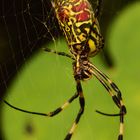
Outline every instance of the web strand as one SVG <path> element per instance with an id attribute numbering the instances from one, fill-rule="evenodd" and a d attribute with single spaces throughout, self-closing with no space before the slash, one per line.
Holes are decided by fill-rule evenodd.
<path id="1" fill-rule="evenodd" d="M 46 42 L 53 42 L 53 43 L 56 49 L 56 36 L 58 36 L 59 31 L 57 31 L 59 27 L 56 27 L 55 20 L 54 14 L 54 10 L 51 5 L 51 2 L 49 1 L 40 0 L 35 2 L 36 1 L 30 0 L 20 0 L 22 1 L 14 0 L 9 0 L 8 3 L 4 0 L 0 2 L 1 7 L 0 14 L 0 21 L 4 27 L 5 33 L 7 37 L 8 44 L 9 45 L 5 46 L 6 50 L 5 55 L 8 53 L 8 56 L 5 56 L 6 58 L 4 62 L 0 63 L 1 69 L 5 71 L 8 73 L 5 77 L 3 74 L 3 79 L 5 80 L 1 82 L 4 86 L 14 75 L 19 73 L 19 69 L 23 64 L 26 65 L 26 63 L 29 57 L 33 54 L 36 49 L 41 48 L 42 44 Z M 10 64 L 11 68 L 9 70 L 9 66 Z M 10 70 L 11 72 L 8 71 Z"/>

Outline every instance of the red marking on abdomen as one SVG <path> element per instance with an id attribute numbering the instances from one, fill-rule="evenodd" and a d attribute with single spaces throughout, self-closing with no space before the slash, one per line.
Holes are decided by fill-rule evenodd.
<path id="1" fill-rule="evenodd" d="M 80 22 L 89 20 L 90 16 L 89 12 L 85 11 L 77 15 L 76 16 L 77 21 L 79 21 Z"/>
<path id="2" fill-rule="evenodd" d="M 58 10 L 58 15 L 60 20 L 62 21 L 60 22 L 68 21 L 69 17 L 69 11 L 67 9 L 61 8 Z"/>
<path id="3" fill-rule="evenodd" d="M 91 10 L 90 4 L 88 2 L 82 1 L 80 4 L 75 6 L 73 5 L 72 9 L 74 13 L 75 11 L 75 13 L 78 12 L 76 13 L 81 12 L 78 14 L 76 14 L 75 19 L 76 17 L 77 21 L 85 21 L 89 20 L 90 16 L 90 12 L 87 11 L 88 9 Z"/>
<path id="4" fill-rule="evenodd" d="M 90 6 L 88 2 L 86 2 L 82 1 L 80 4 L 75 6 L 73 5 L 72 9 L 74 12 L 78 12 L 82 11 L 86 9 L 90 9 Z"/>

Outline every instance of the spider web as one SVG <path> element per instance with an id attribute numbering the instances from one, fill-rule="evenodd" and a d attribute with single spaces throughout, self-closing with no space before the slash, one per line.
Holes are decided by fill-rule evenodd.
<path id="1" fill-rule="evenodd" d="M 20 0 L 22 1 L 14 0 L 10 0 L 8 1 L 2 0 L 0 4 L 1 8 L 0 12 L 1 34 L 1 45 L 2 43 L 0 69 L 1 70 L 0 75 L 1 79 L 0 83 L 1 87 L 6 87 L 8 83 L 8 82 L 14 75 L 14 73 L 17 73 L 22 64 L 26 62 L 26 61 L 36 50 L 40 48 L 42 44 L 47 43 L 51 41 L 55 44 L 55 41 L 58 35 L 59 31 L 57 25 L 52 6 L 50 1 L 46 0 L 47 1 L 41 0 L 37 1 L 29 0 Z"/>

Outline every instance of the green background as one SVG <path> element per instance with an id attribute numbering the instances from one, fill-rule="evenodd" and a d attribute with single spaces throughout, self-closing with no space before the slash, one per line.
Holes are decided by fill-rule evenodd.
<path id="1" fill-rule="evenodd" d="M 91 58 L 93 63 L 102 71 L 108 75 L 118 85 L 122 92 L 124 101 L 126 105 L 128 112 L 125 118 L 125 129 L 124 140 L 140 140 L 140 119 L 139 121 L 140 113 L 140 74 L 139 76 L 140 63 L 140 3 L 136 3 L 133 5 L 129 6 L 120 13 L 118 15 L 115 19 L 108 32 L 107 40 L 109 44 L 111 53 L 113 57 L 115 65 L 114 68 L 110 69 L 105 67 L 99 56 Z M 66 100 L 74 94 L 76 89 L 72 70 L 72 62 L 70 59 L 41 51 L 40 51 L 29 61 L 24 65 L 21 71 L 19 71 L 18 75 L 8 92 L 6 99 L 8 101 L 14 105 L 27 110 L 42 112 L 48 112 L 63 104 Z M 7 140 L 62 140 L 69 130 L 75 118 L 79 108 L 78 100 L 76 100 L 64 111 L 54 118 L 47 118 L 23 113 L 12 109 L 5 105 L 3 107 L 3 124 L 3 132 Z M 103 86 L 99 83 L 94 76 L 92 79 L 83 83 L 83 88 L 86 101 L 85 111 L 75 132 L 72 138 L 72 140 L 113 140 L 117 139 L 119 128 L 119 117 L 106 117 L 95 113 L 95 108 L 108 113 L 118 113 L 119 111 Z M 59 39 L 54 47 L 54 42 L 47 47 L 53 47 L 58 50 L 68 52 L 67 44 L 61 39 Z"/>

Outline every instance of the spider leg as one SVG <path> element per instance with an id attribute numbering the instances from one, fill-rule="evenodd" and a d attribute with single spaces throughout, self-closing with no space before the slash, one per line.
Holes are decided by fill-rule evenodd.
<path id="1" fill-rule="evenodd" d="M 97 4 L 96 8 L 94 12 L 95 14 L 95 18 L 99 17 L 99 16 L 101 12 L 102 0 L 97 0 Z"/>
<path id="2" fill-rule="evenodd" d="M 75 93 L 70 99 L 69 97 L 69 101 L 68 99 L 61 107 L 59 107 L 53 111 L 48 113 L 43 113 L 30 111 L 22 109 L 12 105 L 8 102 L 5 100 L 3 100 L 5 104 L 6 104 L 16 110 L 30 114 L 40 115 L 41 116 L 45 116 L 52 117 L 56 115 L 62 111 L 67 107 L 68 107 L 69 104 L 75 99 L 79 96 L 79 93 Z"/>
<path id="3" fill-rule="evenodd" d="M 123 140 L 123 136 L 124 124 L 124 116 L 126 113 L 126 108 L 122 100 L 122 96 L 120 91 L 114 82 L 111 81 L 105 74 L 100 71 L 92 64 L 90 64 L 93 70 L 91 70 L 91 71 L 95 77 L 99 80 L 109 93 L 111 96 L 114 102 L 120 109 L 120 114 L 119 112 L 120 120 L 120 128 L 119 133 L 118 140 Z M 99 111 L 96 111 L 99 113 L 104 115 L 111 116 L 110 114 L 106 114 Z M 117 113 L 116 116 L 118 115 Z M 114 115 L 115 117 L 115 114 Z"/>
<path id="4" fill-rule="evenodd" d="M 44 51 L 53 53 L 58 55 L 65 56 L 73 60 L 76 60 L 73 58 L 74 57 L 64 52 L 60 52 L 47 48 L 42 48 Z"/>
<path id="5" fill-rule="evenodd" d="M 76 80 L 77 86 L 77 91 L 79 94 L 79 99 L 80 109 L 74 122 L 69 132 L 66 136 L 64 140 L 70 140 L 77 126 L 84 111 L 85 101 L 82 89 L 81 82 L 78 80 Z"/>

